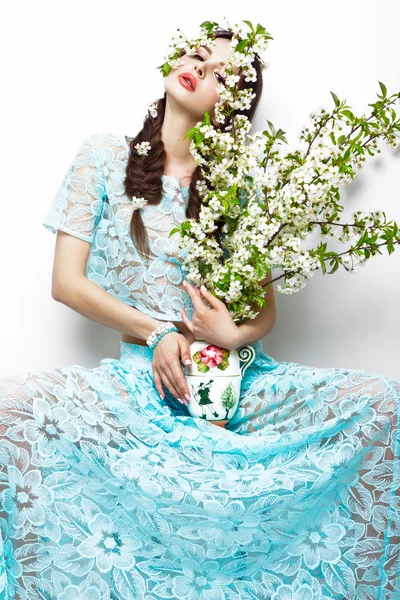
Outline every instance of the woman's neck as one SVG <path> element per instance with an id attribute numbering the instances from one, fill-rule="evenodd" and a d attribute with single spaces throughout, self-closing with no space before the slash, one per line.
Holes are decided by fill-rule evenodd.
<path id="1" fill-rule="evenodd" d="M 167 97 L 166 109 L 161 130 L 161 136 L 167 156 L 164 167 L 174 172 L 178 171 L 182 174 L 191 173 L 196 167 L 196 163 L 190 151 L 190 138 L 184 139 L 185 134 L 197 123 L 186 114 L 172 110 Z"/>

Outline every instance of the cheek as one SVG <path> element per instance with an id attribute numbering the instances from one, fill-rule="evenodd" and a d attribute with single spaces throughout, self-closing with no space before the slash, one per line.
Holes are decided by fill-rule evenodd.
<path id="1" fill-rule="evenodd" d="M 184 56 L 180 57 L 180 66 L 183 66 L 187 64 L 190 60 L 188 56 L 186 55 L 182 55 Z"/>
<path id="2" fill-rule="evenodd" d="M 207 103 L 213 105 L 218 101 L 219 101 L 220 97 L 217 91 L 215 83 L 209 82 L 205 84 L 205 88 L 204 92 L 207 99 Z"/>

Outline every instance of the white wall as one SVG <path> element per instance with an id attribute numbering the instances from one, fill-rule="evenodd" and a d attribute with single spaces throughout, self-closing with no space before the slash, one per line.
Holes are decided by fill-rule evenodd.
<path id="1" fill-rule="evenodd" d="M 264 128 L 267 118 L 286 132 L 289 150 L 297 146 L 300 129 L 308 123 L 308 114 L 319 106 L 334 107 L 330 89 L 351 106 L 358 116 L 369 110 L 368 104 L 376 101 L 379 80 L 386 84 L 390 95 L 400 89 L 400 43 L 397 26 L 400 21 L 400 6 L 396 0 L 352 0 L 253 3 L 245 6 L 237 0 L 217 5 L 209 0 L 193 4 L 171 1 L 141 9 L 142 4 L 124 0 L 116 0 L 112 5 L 104 0 L 32 1 L 25 0 L 2 8 L 6 25 L 1 42 L 2 60 L 1 161 L 1 311 L 0 376 L 73 364 L 95 367 L 103 357 L 118 356 L 120 333 L 89 320 L 51 299 L 51 277 L 55 236 L 40 225 L 71 160 L 86 134 L 107 131 L 132 135 L 141 127 L 147 106 L 163 93 L 162 79 L 157 68 L 166 52 L 168 40 L 178 27 L 191 35 L 203 20 L 244 19 L 262 23 L 274 38 L 270 43 L 264 95 L 255 127 Z M 343 269 L 330 276 L 317 272 L 304 289 L 290 297 L 276 292 L 278 320 L 264 343 L 265 350 L 277 360 L 299 362 L 306 365 L 363 369 L 400 380 L 400 358 L 398 348 L 400 329 L 400 249 L 393 254 L 373 257 L 366 266 L 350 276 Z M 370 159 L 355 181 L 342 190 L 342 199 L 348 210 L 384 209 L 389 217 L 400 222 L 400 151 L 386 146 L 380 155 Z"/>

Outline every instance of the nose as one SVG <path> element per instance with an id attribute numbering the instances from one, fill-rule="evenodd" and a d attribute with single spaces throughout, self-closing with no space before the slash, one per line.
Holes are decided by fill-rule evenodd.
<path id="1" fill-rule="evenodd" d="M 201 66 L 199 65 L 195 65 L 194 68 L 195 75 L 198 75 L 199 79 L 200 78 L 203 76 L 204 72 L 201 68 Z"/>

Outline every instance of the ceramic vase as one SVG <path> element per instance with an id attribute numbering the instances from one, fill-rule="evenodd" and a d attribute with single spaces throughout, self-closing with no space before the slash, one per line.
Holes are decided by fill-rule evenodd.
<path id="1" fill-rule="evenodd" d="M 244 346 L 238 349 L 231 350 L 208 343 L 203 340 L 195 340 L 190 347 L 192 365 L 185 366 L 184 373 L 190 392 L 190 400 L 187 408 L 191 416 L 210 421 L 229 421 L 236 412 L 240 397 L 241 382 L 245 371 L 255 358 L 255 350 L 250 346 Z"/>

